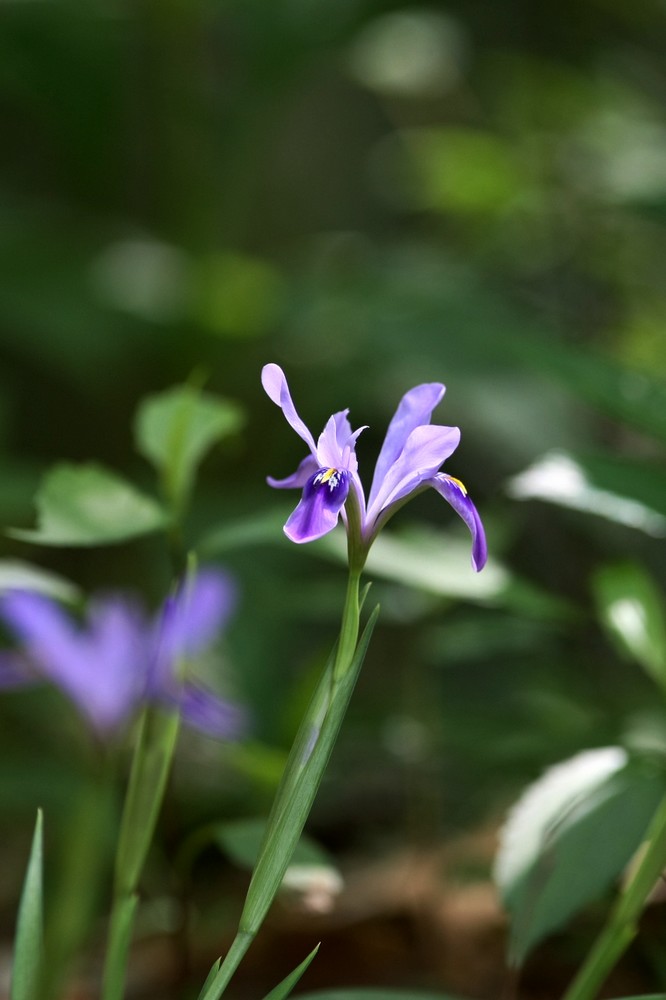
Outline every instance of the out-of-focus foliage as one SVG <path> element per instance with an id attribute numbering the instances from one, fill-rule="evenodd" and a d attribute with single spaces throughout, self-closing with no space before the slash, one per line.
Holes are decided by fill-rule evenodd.
<path id="1" fill-rule="evenodd" d="M 160 531 L 132 540 L 146 520 L 164 524 L 150 461 L 167 471 L 151 443 L 155 424 L 175 414 L 154 409 L 157 396 L 187 382 L 240 408 L 247 420 L 208 451 L 208 423 L 171 479 L 174 492 L 188 492 L 192 464 L 201 460 L 185 541 L 229 566 L 240 580 L 241 604 L 220 661 L 209 664 L 251 707 L 255 729 L 248 750 L 228 750 L 184 734 L 161 838 L 171 847 L 208 822 L 265 813 L 278 769 L 336 630 L 345 578 L 331 546 L 291 547 L 280 532 L 291 499 L 269 491 L 264 476 L 289 473 L 301 452 L 258 383 L 262 363 L 281 363 L 308 426 L 349 405 L 355 424 L 369 424 L 358 444 L 363 467 L 370 468 L 398 398 L 417 381 L 443 380 L 448 392 L 435 419 L 462 428 L 462 444 L 445 468 L 465 481 L 485 521 L 493 563 L 477 585 L 462 556 L 467 534 L 433 494 L 411 505 L 377 549 L 372 598 L 382 604 L 380 624 L 310 826 L 326 845 L 342 852 L 382 851 L 408 838 L 438 839 L 496 815 L 542 768 L 588 747 L 628 743 L 664 747 L 666 715 L 651 683 L 607 634 L 607 611 L 598 616 L 600 566 L 632 562 L 664 593 L 666 394 L 666 137 L 663 9 L 654 1 L 585 0 L 557 5 L 326 0 L 150 0 L 134 5 L 116 0 L 4 0 L 0 6 L 0 520 L 19 530 L 3 540 L 2 558 L 38 566 L 79 588 L 129 586 L 161 601 L 171 577 Z M 46 809 L 55 854 L 69 809 L 99 763 L 72 714 L 51 690 L 4 692 L 0 706 L 0 839 L 4 851 L 23 857 L 38 804 Z M 109 471 L 126 511 L 108 549 L 73 536 L 58 484 L 76 477 L 86 504 L 98 485 L 109 498 Z M 20 865 L 8 865 L 0 889 L 0 913 L 11 913 L 20 892 Z M 144 399 L 142 456 L 136 452 L 131 420 Z M 34 494 L 42 517 L 34 533 Z"/>

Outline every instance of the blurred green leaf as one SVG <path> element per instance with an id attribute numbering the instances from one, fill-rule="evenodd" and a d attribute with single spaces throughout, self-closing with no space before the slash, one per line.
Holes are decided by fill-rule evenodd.
<path id="1" fill-rule="evenodd" d="M 266 820 L 250 818 L 215 824 L 211 831 L 212 837 L 223 852 L 227 854 L 232 861 L 241 867 L 252 870 L 257 860 L 266 830 Z M 296 846 L 290 864 L 313 865 L 332 867 L 331 859 L 325 850 L 307 835 L 302 835 Z"/>
<path id="2" fill-rule="evenodd" d="M 511 918 L 510 961 L 520 965 L 529 952 L 542 938 L 562 925 L 575 913 L 602 893 L 627 863 L 640 844 L 652 816 L 666 789 L 666 776 L 642 761 L 630 760 L 625 751 L 617 747 L 608 747 L 584 752 L 550 769 L 526 791 L 512 810 L 503 830 L 495 867 L 495 880 Z"/>
<path id="3" fill-rule="evenodd" d="M 412 160 L 415 174 L 412 198 L 418 206 L 447 212 L 486 212 L 500 210 L 525 187 L 525 180 L 511 145 L 497 135 L 476 129 L 448 127 L 444 128 L 424 128 L 407 131 L 402 136 Z"/>
<path id="4" fill-rule="evenodd" d="M 618 363 L 599 353 L 566 346 L 553 337 L 547 340 L 541 337 L 513 338 L 508 342 L 524 361 L 528 361 L 552 379 L 557 379 L 567 388 L 617 419 L 646 432 L 666 443 L 666 383 L 646 370 L 634 369 Z"/>
<path id="5" fill-rule="evenodd" d="M 243 413 L 237 403 L 204 392 L 192 385 L 182 385 L 149 397 L 141 402 L 135 420 L 135 437 L 138 450 L 153 464 L 162 478 L 166 495 L 177 506 L 182 503 L 192 487 L 197 467 L 209 449 L 221 439 L 238 431 L 244 421 Z"/>
<path id="6" fill-rule="evenodd" d="M 666 690 L 666 616 L 664 612 L 664 598 L 648 573 L 637 564 L 627 563 L 603 567 L 593 576 L 592 587 L 602 621 L 621 649 L 637 661 L 665 692 Z"/>
<path id="7" fill-rule="evenodd" d="M 262 333 L 274 323 L 283 297 L 283 282 L 277 269 L 271 262 L 245 254 L 221 252 L 204 259 L 194 277 L 196 287 L 195 310 L 200 323 L 212 332 L 225 337 L 251 337 Z"/>
<path id="8" fill-rule="evenodd" d="M 320 945 L 318 944 L 301 964 L 291 973 L 266 996 L 264 1000 L 286 1000 L 293 988 L 298 982 L 311 963 L 319 950 Z"/>
<path id="9" fill-rule="evenodd" d="M 37 1000 L 37 992 L 43 958 L 43 875 L 42 871 L 43 859 L 43 819 L 41 810 L 38 810 L 31 851 L 23 887 L 16 928 L 10 998 L 14 1000 Z"/>
<path id="10" fill-rule="evenodd" d="M 605 473 L 600 474 L 595 463 L 561 452 L 550 452 L 540 458 L 528 468 L 510 480 L 507 489 L 512 497 L 523 500 L 537 499 L 572 509 L 591 513 L 658 537 L 666 535 L 666 513 L 663 488 L 666 484 L 666 478 L 661 470 L 649 470 L 641 480 L 627 475 L 626 464 L 618 465 L 614 476 L 612 459 L 605 463 Z M 660 482 L 662 486 L 662 492 L 657 497 Z"/>
<path id="11" fill-rule="evenodd" d="M 80 596 L 80 592 L 76 585 L 56 574 L 19 560 L 0 560 L 0 593 L 11 589 L 24 589 L 38 592 L 63 601 L 74 601 Z"/>
<path id="12" fill-rule="evenodd" d="M 8 533 L 14 538 L 37 544 L 51 546 L 93 546 L 119 542 L 155 531 L 166 525 L 166 513 L 156 500 L 142 493 L 131 484 L 116 474 L 96 464 L 73 465 L 63 464 L 54 467 L 46 475 L 35 498 L 39 527 L 35 530 L 11 529 Z"/>

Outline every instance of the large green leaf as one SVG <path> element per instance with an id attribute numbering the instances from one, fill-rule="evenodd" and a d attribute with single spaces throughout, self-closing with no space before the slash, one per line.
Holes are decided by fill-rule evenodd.
<path id="1" fill-rule="evenodd" d="M 629 759 L 625 751 L 617 747 L 608 747 L 584 752 L 552 768 L 526 791 L 511 812 L 503 831 L 495 868 L 495 879 L 511 918 L 510 960 L 519 965 L 537 942 L 560 926 L 585 905 L 598 897 L 621 871 L 640 844 L 653 814 L 666 789 L 666 776 L 644 762 Z"/>
<path id="2" fill-rule="evenodd" d="M 149 397 L 142 401 L 135 418 L 135 437 L 138 450 L 153 464 L 161 476 L 166 495 L 176 505 L 180 504 L 190 491 L 198 465 L 211 447 L 224 437 L 237 432 L 244 422 L 243 412 L 237 404 L 226 399 L 203 392 L 195 386 L 185 384 Z"/>
<path id="3" fill-rule="evenodd" d="M 593 579 L 593 589 L 602 621 L 621 649 L 638 662 L 662 689 L 666 691 L 666 618 L 663 607 L 664 598 L 648 573 L 636 564 L 628 563 L 604 567 L 596 573 Z"/>
<path id="4" fill-rule="evenodd" d="M 15 937 L 14 954 L 10 996 L 11 1000 L 37 1000 L 39 983 L 43 958 L 43 875 L 42 871 L 43 859 L 43 823 L 41 809 L 37 817 L 30 856 L 23 887 L 19 910 Z"/>
<path id="5" fill-rule="evenodd" d="M 72 465 L 60 464 L 51 469 L 46 475 L 35 498 L 38 515 L 38 528 L 34 530 L 10 529 L 12 537 L 37 544 L 53 546 L 93 546 L 120 542 L 158 530 L 166 524 L 166 513 L 156 500 L 144 494 L 115 473 L 95 464 Z"/>

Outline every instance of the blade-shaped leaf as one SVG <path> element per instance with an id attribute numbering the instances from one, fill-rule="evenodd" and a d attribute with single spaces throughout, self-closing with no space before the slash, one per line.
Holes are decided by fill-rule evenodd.
<path id="1" fill-rule="evenodd" d="M 56 466 L 47 473 L 35 498 L 38 516 L 38 528 L 34 530 L 11 529 L 12 537 L 42 545 L 65 546 L 93 546 L 120 542 L 158 530 L 166 524 L 166 514 L 157 501 L 139 491 L 131 484 L 113 472 L 95 464 L 72 465 L 62 464 Z"/>
<path id="2" fill-rule="evenodd" d="M 293 971 L 265 997 L 265 1000 L 286 1000 L 294 987 L 298 982 L 311 963 L 320 948 L 318 944 L 301 964 Z"/>
<path id="3" fill-rule="evenodd" d="M 42 890 L 43 876 L 42 870 L 43 860 L 43 821 L 41 809 L 37 816 L 31 851 L 20 902 L 16 929 L 10 1000 L 36 1000 L 43 956 L 43 894 Z"/>
<path id="4" fill-rule="evenodd" d="M 372 635 L 379 611 L 377 606 L 370 617 L 358 644 L 350 667 L 338 682 L 334 682 L 335 649 L 330 657 L 295 739 L 269 816 L 258 860 L 251 879 L 236 938 L 219 971 L 199 1000 L 219 1000 L 239 960 L 259 928 L 281 884 L 313 803 L 334 746 Z"/>
<path id="5" fill-rule="evenodd" d="M 662 688 L 666 690 L 666 618 L 663 608 L 663 598 L 649 574 L 638 565 L 629 563 L 604 567 L 593 577 L 593 589 L 600 615 L 605 626 L 623 651 L 635 659 Z"/>
<path id="6" fill-rule="evenodd" d="M 511 918 L 510 960 L 519 965 L 537 942 L 602 893 L 627 863 L 640 844 L 652 816 L 666 789 L 666 775 L 642 761 L 630 760 L 625 751 L 617 747 L 608 747 L 584 752 L 552 768 L 528 789 L 512 810 L 503 831 L 495 868 L 495 879 Z"/>
<path id="7" fill-rule="evenodd" d="M 197 467 L 209 449 L 222 438 L 238 431 L 244 422 L 243 412 L 237 404 L 226 399 L 203 392 L 193 385 L 182 385 L 142 400 L 135 419 L 135 436 L 137 448 L 156 468 L 162 479 L 166 495 L 176 505 L 180 504 L 191 489 Z"/>
<path id="8" fill-rule="evenodd" d="M 640 482 L 628 475 L 623 477 L 608 475 L 607 462 L 605 472 L 598 463 L 560 452 L 551 452 L 540 458 L 524 471 L 511 479 L 508 485 L 508 492 L 513 498 L 523 500 L 536 499 L 603 517 L 616 523 L 634 528 L 656 537 L 666 536 L 666 511 L 662 506 L 666 477 L 656 472 L 643 476 Z M 647 487 L 654 483 L 652 490 Z"/>

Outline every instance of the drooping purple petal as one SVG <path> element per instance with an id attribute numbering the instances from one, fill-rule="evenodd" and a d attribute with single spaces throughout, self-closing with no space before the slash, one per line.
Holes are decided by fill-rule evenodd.
<path id="1" fill-rule="evenodd" d="M 472 535 L 472 565 L 477 572 L 481 570 L 487 561 L 487 547 L 484 528 L 479 515 L 464 486 L 459 480 L 440 472 L 429 483 L 437 490 L 459 515 L 467 525 Z"/>
<path id="2" fill-rule="evenodd" d="M 271 477 L 267 477 L 267 481 L 270 486 L 278 489 L 301 488 L 304 486 L 308 479 L 318 471 L 320 465 L 316 458 L 312 455 L 308 455 L 299 465 L 296 471 L 290 476 L 280 480 Z"/>
<path id="3" fill-rule="evenodd" d="M 237 706 L 218 697 L 200 685 L 186 683 L 181 688 L 175 699 L 184 720 L 187 724 L 210 736 L 220 739 L 235 740 L 241 737 L 247 730 L 247 717 L 245 712 Z"/>
<path id="4" fill-rule="evenodd" d="M 284 372 L 276 363 L 266 364 L 262 370 L 262 384 L 267 394 L 272 401 L 281 408 L 288 423 L 305 442 L 311 450 L 312 454 L 316 454 L 316 449 L 314 439 L 311 433 L 299 416 L 293 403 Z"/>
<path id="5" fill-rule="evenodd" d="M 284 527 L 285 534 L 294 542 L 303 543 L 322 537 L 336 526 L 343 506 L 349 492 L 350 474 L 343 470 L 321 469 L 309 480 L 304 489 L 302 499 L 287 521 Z"/>
<path id="6" fill-rule="evenodd" d="M 368 508 L 373 507 L 377 495 L 390 469 L 403 451 L 410 435 L 417 427 L 430 423 L 432 412 L 444 395 L 445 386 L 439 383 L 427 383 L 415 387 L 404 395 L 389 425 L 376 465 L 368 501 Z"/>
<path id="7" fill-rule="evenodd" d="M 454 427 L 423 425 L 415 428 L 408 437 L 402 451 L 386 474 L 376 493 L 367 513 L 368 529 L 372 531 L 372 526 L 383 510 L 401 500 L 412 492 L 426 479 L 434 475 L 443 463 L 455 450 L 460 440 L 460 430 Z"/>

